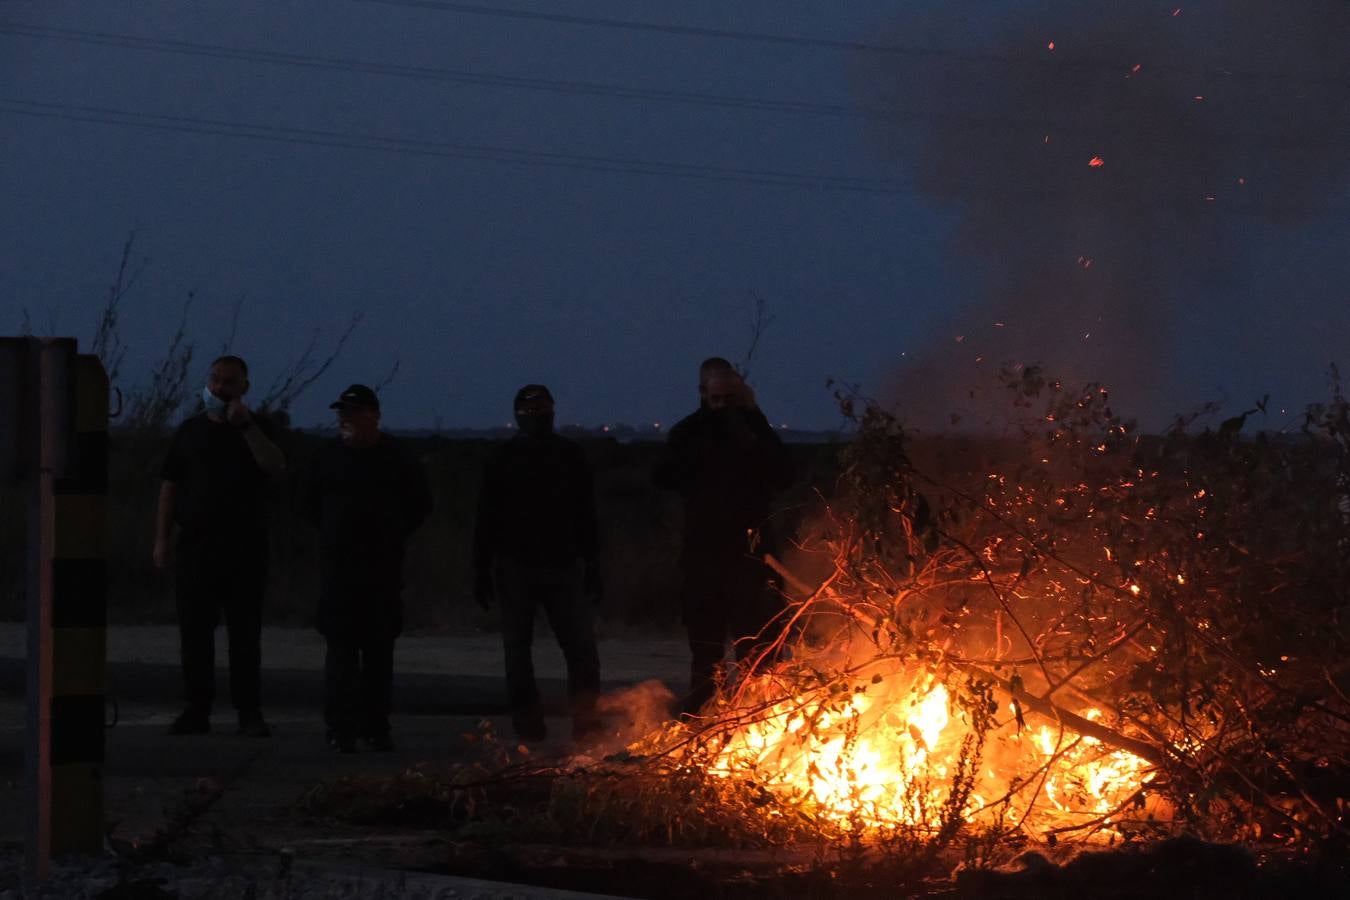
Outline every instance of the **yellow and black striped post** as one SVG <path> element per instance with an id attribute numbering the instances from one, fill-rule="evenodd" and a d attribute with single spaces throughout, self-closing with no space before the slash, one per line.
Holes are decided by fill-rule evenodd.
<path id="1" fill-rule="evenodd" d="M 95 853 L 102 849 L 104 830 L 102 770 L 104 760 L 107 534 L 105 507 L 108 479 L 108 379 L 98 357 L 80 353 L 71 360 L 69 429 L 65 437 L 64 465 L 53 482 L 54 532 L 51 577 L 52 670 L 50 706 L 51 740 L 51 845 L 53 854 L 72 852 Z"/>
<path id="2" fill-rule="evenodd" d="M 0 339 L 0 368 L 14 377 L 1 393 L 0 410 L 20 437 L 11 448 L 0 447 L 8 478 L 24 483 L 28 492 L 27 667 L 27 874 L 32 881 L 46 879 L 51 855 L 76 852 L 98 853 L 103 847 L 104 669 L 106 650 L 106 524 L 108 379 L 96 356 L 78 355 L 74 339 Z"/>

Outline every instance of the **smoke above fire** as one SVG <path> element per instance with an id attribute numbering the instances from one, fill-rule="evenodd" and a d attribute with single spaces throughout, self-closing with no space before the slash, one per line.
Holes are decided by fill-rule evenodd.
<path id="1" fill-rule="evenodd" d="M 1298 363 L 1320 373 L 1335 357 L 1343 316 L 1317 267 L 1291 267 L 1277 297 L 1250 298 L 1253 249 L 1335 241 L 1318 233 L 1318 219 L 1345 208 L 1350 152 L 1350 4 L 1342 0 L 1211 0 L 1207 2 L 943 4 L 930 16 L 892 25 L 893 43 L 934 48 L 934 54 L 868 54 L 856 61 L 855 79 L 866 105 L 900 111 L 873 124 L 875 142 L 914 175 L 918 191 L 953 216 L 952 250 L 964 279 L 961 311 L 917 352 L 912 347 L 885 391 L 906 422 L 932 428 L 997 426 L 1002 399 L 989 383 L 1001 367 L 1038 363 L 1067 383 L 1102 382 L 1131 410 L 1150 410 L 1160 419 L 1213 396 L 1182 397 L 1175 388 L 1198 351 L 1234 332 L 1233 315 L 1242 317 L 1245 347 L 1216 355 L 1262 366 L 1262 332 L 1289 334 L 1288 298 L 1325 295 L 1328 320 L 1310 329 Z M 1234 313 L 1228 305 L 1245 296 L 1250 307 Z"/>

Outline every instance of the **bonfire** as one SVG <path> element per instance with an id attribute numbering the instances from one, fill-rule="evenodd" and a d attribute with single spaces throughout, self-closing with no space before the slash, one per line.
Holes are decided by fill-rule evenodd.
<path id="1" fill-rule="evenodd" d="M 1346 525 L 1336 510 L 1348 436 L 1344 400 L 1312 409 L 1299 434 L 1243 439 L 1245 416 L 1195 434 L 1182 419 L 1165 436 L 1145 438 L 1112 412 L 1105 389 L 1067 390 L 1033 368 L 1007 372 L 1006 382 L 1023 406 L 1045 403 L 1041 419 L 1014 442 L 946 441 L 921 465 L 901 424 L 875 405 L 841 397 L 859 430 L 845 453 L 841 484 L 797 550 L 824 578 L 803 585 L 781 564 L 794 599 L 700 718 L 657 728 L 611 759 L 629 767 L 610 791 L 646 795 L 647 810 L 666 809 L 668 838 L 708 827 L 779 843 L 808 837 L 936 850 L 962 839 L 985 846 L 1145 840 L 1185 831 L 1210 839 L 1266 843 L 1304 849 L 1346 836 L 1342 785 L 1350 758 L 1350 669 L 1345 626 Z"/>

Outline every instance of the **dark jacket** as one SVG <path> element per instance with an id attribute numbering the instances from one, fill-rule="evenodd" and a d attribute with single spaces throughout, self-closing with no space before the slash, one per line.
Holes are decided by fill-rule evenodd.
<path id="1" fill-rule="evenodd" d="M 485 465 L 477 506 L 474 549 L 476 573 L 480 583 L 489 577 L 493 556 L 502 555 L 524 564 L 558 565 L 579 559 L 594 562 L 599 552 L 598 522 L 591 469 L 579 444 L 555 434 L 536 437 L 519 434 L 496 449 Z"/>
<path id="2" fill-rule="evenodd" d="M 327 635 L 333 628 L 376 627 L 398 633 L 402 624 L 401 598 L 402 572 L 406 540 L 430 515 L 433 501 L 423 467 L 393 438 L 382 433 L 378 442 L 369 448 L 350 448 L 337 439 L 325 442 L 301 480 L 300 501 L 304 515 L 318 528 L 320 580 L 318 628 Z"/>
<path id="3" fill-rule="evenodd" d="M 186 566 L 199 559 L 216 565 L 227 559 L 233 565 L 247 564 L 265 567 L 267 554 L 267 505 L 270 479 L 256 463 L 242 430 L 228 423 L 213 421 L 205 412 L 188 418 L 176 429 L 161 470 L 162 478 L 178 487 L 173 516 L 180 527 L 179 551 Z M 273 442 L 277 440 L 276 429 L 264 415 L 255 415 L 251 423 Z"/>
<path id="4" fill-rule="evenodd" d="M 773 495 L 792 483 L 791 461 L 782 442 L 759 409 L 711 410 L 704 407 L 674 425 L 651 475 L 655 485 L 680 492 L 684 502 L 684 536 L 682 566 L 721 562 L 774 549 L 774 537 L 769 519 Z"/>

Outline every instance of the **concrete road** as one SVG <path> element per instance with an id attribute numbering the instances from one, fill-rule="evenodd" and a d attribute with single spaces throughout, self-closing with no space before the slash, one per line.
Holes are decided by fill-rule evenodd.
<path id="1" fill-rule="evenodd" d="M 322 638 L 308 629 L 267 628 L 264 635 L 264 710 L 276 733 L 269 739 L 251 739 L 234 734 L 235 719 L 229 705 L 223 628 L 218 633 L 218 709 L 210 736 L 167 737 L 165 726 L 181 708 L 176 628 L 140 626 L 108 629 L 108 717 L 118 722 L 107 734 L 105 806 L 113 838 L 133 842 L 150 838 L 183 799 L 225 781 L 231 785 L 211 810 L 211 825 L 238 836 L 259 831 L 281 806 L 292 803 L 306 787 L 329 775 L 396 773 L 418 764 L 453 759 L 464 745 L 463 735 L 476 732 L 484 719 L 510 740 L 497 636 L 409 635 L 400 640 L 397 652 L 393 729 L 398 748 L 392 753 L 335 754 L 325 745 L 322 718 Z M 0 623 L 0 843 L 22 840 L 24 640 L 22 624 Z M 679 690 L 687 678 L 687 651 L 682 640 L 606 640 L 600 645 L 605 691 L 619 691 L 642 682 L 657 681 Z M 531 748 L 535 754 L 565 751 L 569 727 L 565 715 L 565 666 L 552 638 L 540 637 L 536 649 L 536 666 L 547 707 L 550 740 Z"/>

